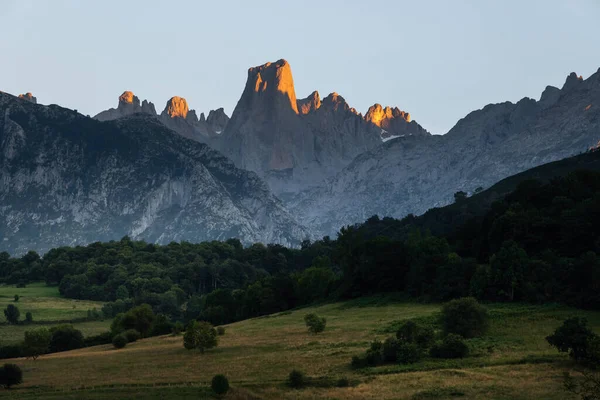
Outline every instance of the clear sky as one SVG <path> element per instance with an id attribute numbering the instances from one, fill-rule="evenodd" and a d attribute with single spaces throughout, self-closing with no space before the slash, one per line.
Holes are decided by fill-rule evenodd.
<path id="1" fill-rule="evenodd" d="M 223 106 L 230 116 L 242 92 L 249 67 L 284 58 L 291 63 L 298 98 L 304 97 L 316 88 L 323 97 L 335 90 L 362 113 L 375 102 L 400 107 L 433 133 L 444 133 L 469 112 L 491 102 L 516 101 L 525 96 L 538 99 L 546 85 L 562 86 L 568 73 L 574 71 L 586 78 L 600 67 L 600 0 L 505 0 L 371 1 L 359 0 L 163 1 L 0 0 L 0 90 L 15 94 L 31 91 L 43 105 L 54 103 L 93 115 L 104 109 L 116 106 L 118 96 L 125 90 L 131 90 L 141 99 L 153 101 L 159 113 L 172 95 L 183 96 L 198 113 Z"/>

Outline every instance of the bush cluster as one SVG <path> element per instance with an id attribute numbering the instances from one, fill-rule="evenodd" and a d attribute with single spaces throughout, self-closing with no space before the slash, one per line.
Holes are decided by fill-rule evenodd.
<path id="1" fill-rule="evenodd" d="M 394 337 L 388 337 L 383 343 L 378 340 L 373 341 L 364 355 L 353 357 L 351 363 L 352 368 L 361 368 L 387 363 L 411 364 L 419 361 L 427 354 L 434 358 L 462 358 L 468 356 L 470 347 L 465 343 L 463 334 L 469 337 L 479 336 L 486 332 L 489 326 L 487 310 L 472 298 L 464 298 L 451 301 L 443 306 L 439 322 L 441 323 L 443 338 L 436 343 L 434 329 L 430 326 L 423 325 L 411 320 L 407 320 L 400 325 Z"/>
<path id="2" fill-rule="evenodd" d="M 326 319 L 317 315 L 313 313 L 308 313 L 310 314 L 305 315 L 304 320 L 307 327 L 310 333 L 316 334 L 324 331 L 326 326 Z"/>

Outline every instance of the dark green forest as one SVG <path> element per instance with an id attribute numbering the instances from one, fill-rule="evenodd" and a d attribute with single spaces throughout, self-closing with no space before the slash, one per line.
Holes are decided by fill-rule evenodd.
<path id="1" fill-rule="evenodd" d="M 299 249 L 260 243 L 245 247 L 236 239 L 195 244 L 186 242 L 158 245 L 125 237 L 118 241 L 52 249 L 42 257 L 32 251 L 21 257 L 12 257 L 6 252 L 0 253 L 0 280 L 7 284 L 22 284 L 43 280 L 49 285 L 58 285 L 61 294 L 69 298 L 108 301 L 102 312 L 109 318 L 142 304 L 149 304 L 155 313 L 163 314 L 172 321 L 204 320 L 219 324 L 290 309 L 310 303 L 397 291 L 420 301 L 442 301 L 465 296 L 473 296 L 482 301 L 527 302 L 559 302 L 583 308 L 600 309 L 600 173 L 593 171 L 577 171 L 552 179 L 523 181 L 505 197 L 487 204 L 476 196 L 490 196 L 483 193 L 467 198 L 459 195 L 455 204 L 420 217 L 409 216 L 401 220 L 373 216 L 364 223 L 342 228 L 335 239 L 327 237 L 313 242 L 305 240 Z M 447 221 L 464 221 L 450 227 Z"/>

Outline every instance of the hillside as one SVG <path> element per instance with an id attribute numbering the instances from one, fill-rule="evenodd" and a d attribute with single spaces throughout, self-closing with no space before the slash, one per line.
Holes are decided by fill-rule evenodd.
<path id="1" fill-rule="evenodd" d="M 578 170 L 584 170 L 600 172 L 600 151 L 591 151 L 579 155 L 539 166 L 504 179 L 487 189 L 445 207 L 433 208 L 429 210 L 422 215 L 404 220 L 405 224 L 428 230 L 435 235 L 443 236 L 451 234 L 461 227 L 470 220 L 482 216 L 491 209 L 492 205 L 495 201 L 501 200 L 516 189 L 522 183 L 529 180 L 536 180 L 543 184 L 559 177 L 563 177 Z"/>
<path id="2" fill-rule="evenodd" d="M 312 399 L 316 398 L 359 399 L 444 399 L 458 397 L 466 399 L 527 399 L 538 398 L 562 400 L 573 399 L 562 390 L 561 373 L 573 368 L 567 356 L 558 353 L 546 344 L 544 337 L 555 329 L 564 318 L 575 315 L 586 316 L 596 331 L 600 331 L 600 313 L 579 311 L 561 306 L 489 305 L 492 321 L 490 333 L 482 338 L 468 341 L 473 355 L 461 360 L 435 360 L 427 358 L 415 364 L 382 366 L 356 370 L 350 368 L 350 358 L 364 351 L 375 337 L 382 339 L 393 333 L 398 321 L 406 319 L 433 320 L 440 306 L 397 302 L 382 298 L 365 298 L 358 301 L 330 304 L 262 317 L 228 325 L 218 347 L 202 354 L 184 349 L 181 336 L 164 336 L 141 340 L 118 351 L 108 345 L 43 356 L 35 361 L 22 359 L 12 360 L 23 367 L 25 383 L 5 394 L 6 398 L 33 399 L 96 399 L 109 397 L 124 399 L 193 398 L 211 398 L 208 387 L 210 379 L 219 372 L 227 375 L 234 390 L 226 399 Z M 315 336 L 308 333 L 301 318 L 309 311 L 327 317 L 327 330 Z M 291 369 L 299 369 L 314 379 L 314 385 L 298 390 L 286 388 L 285 380 Z M 350 380 L 350 387 L 336 388 L 334 383 L 343 376 Z"/>
<path id="3" fill-rule="evenodd" d="M 29 250 L 44 252 L 53 247 L 119 239 L 125 235 L 158 243 L 184 240 L 197 241 L 236 237 L 247 243 L 274 242 L 290 245 L 297 244 L 310 234 L 288 212 L 257 175 L 237 168 L 227 159 L 204 144 L 183 138 L 167 128 L 154 117 L 139 114 L 115 121 L 100 122 L 59 106 L 44 106 L 0 92 L 0 249 L 15 254 L 21 254 Z"/>

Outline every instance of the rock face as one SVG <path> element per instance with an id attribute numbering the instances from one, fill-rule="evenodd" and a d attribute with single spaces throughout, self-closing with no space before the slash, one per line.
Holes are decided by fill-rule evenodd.
<path id="1" fill-rule="evenodd" d="M 436 136 L 415 134 L 391 140 L 379 148 L 363 153 L 342 171 L 321 187 L 307 191 L 288 204 L 294 214 L 302 217 L 301 221 L 321 235 L 332 234 L 344 225 L 362 221 L 375 214 L 382 216 L 402 217 L 410 213 L 419 214 L 432 207 L 443 206 L 453 201 L 453 194 L 458 191 L 472 192 L 478 187 L 486 188 L 502 179 L 541 164 L 561 159 L 586 151 L 600 140 L 600 70 L 585 81 L 574 74 L 569 75 L 562 89 L 547 87 L 539 101 L 525 98 L 515 104 L 509 102 L 490 105 L 471 113 L 457 123 L 446 135 Z M 377 115 L 390 115 L 384 110 L 371 113 L 371 120 L 379 121 Z M 400 115 L 392 120 L 408 119 Z M 381 118 L 379 124 L 387 119 Z"/>
<path id="2" fill-rule="evenodd" d="M 32 93 L 28 92 L 25 94 L 21 94 L 17 97 L 31 102 L 35 104 L 37 104 L 37 98 L 32 95 Z"/>
<path id="3" fill-rule="evenodd" d="M 94 118 L 100 121 L 107 121 L 125 117 L 138 113 L 142 113 L 152 115 L 156 114 L 155 108 L 153 104 L 146 101 L 145 99 L 141 105 L 139 98 L 130 91 L 125 91 L 119 96 L 117 109 L 112 108 L 97 114 Z"/>
<path id="4" fill-rule="evenodd" d="M 315 91 L 305 99 L 297 99 L 290 65 L 284 59 L 249 69 L 246 85 L 242 95 L 223 134 L 213 144 L 234 161 L 239 167 L 253 171 L 264 177 L 275 192 L 285 196 L 316 185 L 339 171 L 361 153 L 381 145 L 381 128 L 366 120 L 352 108 L 336 93 L 331 94 L 321 101 L 319 93 Z"/>
<path id="5" fill-rule="evenodd" d="M 308 232 L 294 220 L 260 178 L 252 173 L 238 169 L 222 155 L 203 144 L 183 138 L 168 129 L 154 117 L 139 113 L 107 122 L 97 121 L 60 107 L 36 105 L 2 93 L 0 97 L 0 249 L 19 254 L 31 249 L 45 251 L 52 247 L 118 239 L 125 235 L 158 243 L 183 240 L 194 241 L 239 237 L 245 242 L 277 242 L 291 246 L 308 236 Z M 121 103 L 136 106 L 135 97 L 126 96 Z"/>

